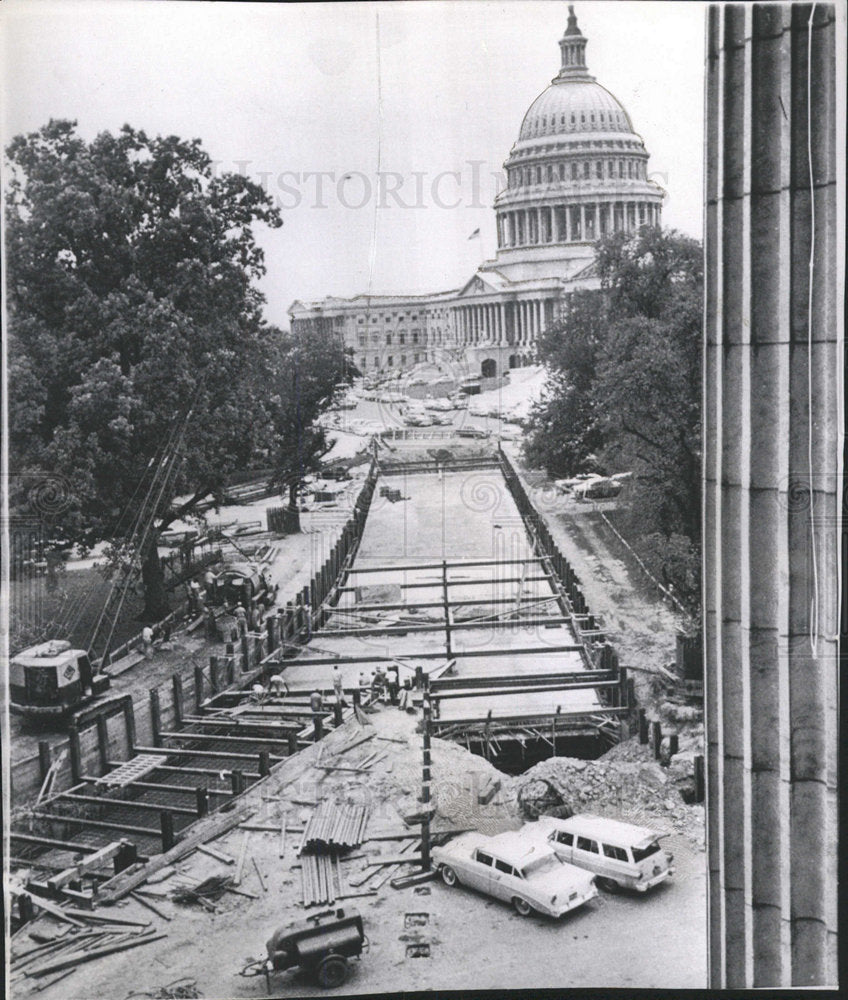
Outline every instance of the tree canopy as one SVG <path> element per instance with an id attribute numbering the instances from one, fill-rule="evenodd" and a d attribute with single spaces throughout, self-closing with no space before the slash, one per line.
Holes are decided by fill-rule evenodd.
<path id="1" fill-rule="evenodd" d="M 255 283 L 266 269 L 254 226 L 280 227 L 281 216 L 264 189 L 240 174 L 215 175 L 199 140 L 185 141 L 174 136 L 152 138 L 126 125 L 115 136 L 105 131 L 89 143 L 76 134 L 76 122 L 52 120 L 37 132 L 16 137 L 8 147 L 7 232 L 9 327 L 10 462 L 17 471 L 37 470 L 61 473 L 69 487 L 66 507 L 56 518 L 68 538 L 86 544 L 126 533 L 129 516 L 147 496 L 155 514 L 146 553 L 146 617 L 156 618 L 165 610 L 164 593 L 156 585 L 156 536 L 205 497 L 220 497 L 230 475 L 273 447 L 277 404 L 271 400 L 270 373 L 281 375 L 282 334 L 264 323 L 262 296 Z M 168 479 L 150 489 L 154 473 L 168 458 Z M 310 412 L 307 407 L 301 428 L 305 434 Z"/>
<path id="2" fill-rule="evenodd" d="M 618 517 L 628 534 L 637 541 L 656 574 L 683 594 L 693 606 L 697 603 L 700 520 L 700 431 L 702 276 L 701 246 L 695 241 L 672 231 L 645 229 L 634 235 L 614 234 L 599 241 L 596 250 L 601 289 L 573 294 L 560 322 L 547 331 L 540 341 L 540 356 L 550 370 L 546 392 L 533 410 L 526 448 L 527 458 L 546 467 L 553 475 L 570 476 L 585 471 L 634 472 Z"/>

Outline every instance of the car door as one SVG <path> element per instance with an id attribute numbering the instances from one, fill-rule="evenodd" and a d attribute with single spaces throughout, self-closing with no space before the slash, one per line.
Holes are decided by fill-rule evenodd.
<path id="1" fill-rule="evenodd" d="M 463 867 L 462 879 L 467 885 L 480 891 L 489 893 L 493 859 L 490 854 L 477 848 L 473 853 L 467 865 Z"/>
<path id="2" fill-rule="evenodd" d="M 599 867 L 600 854 L 598 842 L 590 838 L 578 835 L 576 838 L 573 853 L 573 863 L 594 872 L 599 872 Z"/>
<path id="3" fill-rule="evenodd" d="M 493 867 L 491 871 L 490 890 L 491 895 L 503 900 L 510 901 L 516 894 L 516 882 L 518 881 L 512 866 L 506 862 L 495 857 Z"/>

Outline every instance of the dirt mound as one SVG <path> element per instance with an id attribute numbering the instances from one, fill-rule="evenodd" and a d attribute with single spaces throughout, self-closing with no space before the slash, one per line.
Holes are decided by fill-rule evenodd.
<path id="1" fill-rule="evenodd" d="M 669 767 L 664 767 L 654 760 L 651 751 L 634 739 L 618 745 L 595 762 L 557 756 L 543 761 L 512 781 L 519 808 L 526 819 L 535 819 L 539 814 L 556 815 L 592 812 L 684 834 L 701 848 L 704 843 L 704 818 L 702 805 L 687 805 L 680 792 L 691 783 L 693 750 L 676 755 Z"/>

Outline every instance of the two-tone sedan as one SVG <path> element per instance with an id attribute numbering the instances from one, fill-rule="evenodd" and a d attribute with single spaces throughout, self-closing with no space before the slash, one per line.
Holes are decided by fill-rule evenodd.
<path id="1" fill-rule="evenodd" d="M 458 882 L 511 904 L 519 915 L 526 916 L 534 911 L 556 918 L 583 904 L 597 895 L 593 877 L 585 871 L 561 861 L 550 847 L 532 840 L 516 832 L 508 832 L 492 837 L 474 832 L 461 835 L 443 846 L 432 849 L 432 860 L 446 885 L 453 886 Z"/>

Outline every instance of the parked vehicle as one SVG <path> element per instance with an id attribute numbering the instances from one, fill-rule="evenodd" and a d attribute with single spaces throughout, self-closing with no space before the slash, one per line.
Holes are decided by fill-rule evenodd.
<path id="1" fill-rule="evenodd" d="M 246 608 L 250 608 L 254 602 L 260 602 L 270 607 L 273 602 L 277 587 L 272 587 L 264 571 L 246 563 L 232 563 L 227 566 L 219 576 L 216 591 L 217 601 L 234 605 L 243 603 Z"/>
<path id="2" fill-rule="evenodd" d="M 460 883 L 512 904 L 518 915 L 526 916 L 534 911 L 556 918 L 583 904 L 597 895 L 593 877 L 575 866 L 563 863 L 550 846 L 516 832 L 503 833 L 493 837 L 474 832 L 461 835 L 443 846 L 432 849 L 432 859 L 444 883 L 449 886 Z"/>
<path id="3" fill-rule="evenodd" d="M 675 870 L 672 866 L 673 856 L 660 848 L 659 839 L 665 835 L 644 827 L 589 814 L 581 814 L 565 819 L 543 816 L 522 828 L 521 833 L 541 844 L 549 845 L 561 860 L 594 873 L 600 887 L 612 892 L 626 887 L 643 892 L 670 877 Z"/>
<path id="4" fill-rule="evenodd" d="M 618 480 L 608 477 L 599 476 L 588 480 L 574 487 L 572 491 L 575 499 L 579 500 L 610 498 L 617 496 L 621 491 L 623 483 Z"/>
<path id="5" fill-rule="evenodd" d="M 268 959 L 265 965 L 267 993 L 271 995 L 270 975 L 274 972 L 299 967 L 313 974 L 319 984 L 325 988 L 337 988 L 345 982 L 348 974 L 348 958 L 359 957 L 367 942 L 361 916 L 357 910 L 339 909 L 315 913 L 302 921 L 277 930 L 266 945 Z"/>
<path id="6" fill-rule="evenodd" d="M 453 404 L 445 397 L 438 397 L 440 398 L 429 399 L 424 402 L 424 406 L 426 410 L 441 412 L 452 411 L 454 408 Z"/>
<path id="7" fill-rule="evenodd" d="M 28 648 L 11 658 L 9 670 L 10 712 L 32 718 L 61 717 L 80 707 L 106 691 L 110 684 L 110 677 L 94 670 L 87 650 L 73 649 L 67 640 L 54 640 Z"/>

